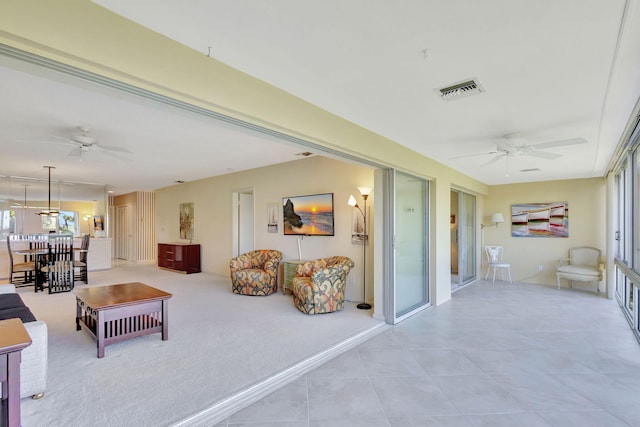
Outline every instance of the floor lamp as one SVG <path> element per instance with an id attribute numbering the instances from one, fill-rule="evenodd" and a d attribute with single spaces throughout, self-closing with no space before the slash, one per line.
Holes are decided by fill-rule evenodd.
<path id="1" fill-rule="evenodd" d="M 357 187 L 364 200 L 364 209 L 361 209 L 358 205 L 356 199 L 351 194 L 347 203 L 352 207 L 358 208 L 363 217 L 363 231 L 361 237 L 362 237 L 363 251 L 363 301 L 357 305 L 357 309 L 371 309 L 371 305 L 366 302 L 366 248 L 368 239 L 367 228 L 367 210 L 366 205 L 367 199 L 372 189 L 368 187 Z"/>

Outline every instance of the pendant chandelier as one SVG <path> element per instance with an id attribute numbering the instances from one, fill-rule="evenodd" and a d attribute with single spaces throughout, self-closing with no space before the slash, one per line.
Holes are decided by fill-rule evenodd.
<path id="1" fill-rule="evenodd" d="M 44 210 L 43 210 L 38 214 L 41 216 L 48 216 L 55 217 L 59 216 L 59 211 L 57 210 L 52 210 L 51 205 L 51 169 L 55 169 L 55 166 L 45 166 L 43 167 L 48 169 L 48 209 Z"/>

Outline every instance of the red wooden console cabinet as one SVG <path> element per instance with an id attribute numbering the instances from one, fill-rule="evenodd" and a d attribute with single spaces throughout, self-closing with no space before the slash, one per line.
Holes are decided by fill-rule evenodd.
<path id="1" fill-rule="evenodd" d="M 161 268 L 188 274 L 193 273 L 198 273 L 201 271 L 200 260 L 200 244 L 166 243 L 158 243 L 158 266 Z"/>

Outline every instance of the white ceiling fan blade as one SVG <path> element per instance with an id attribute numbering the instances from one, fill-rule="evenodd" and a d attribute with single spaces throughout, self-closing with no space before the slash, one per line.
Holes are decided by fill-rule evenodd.
<path id="1" fill-rule="evenodd" d="M 49 143 L 53 142 L 53 143 L 69 145 L 78 147 L 82 145 L 80 143 L 69 138 L 66 138 L 58 136 L 53 135 L 49 137 L 52 139 L 48 141 L 43 141 Z"/>
<path id="2" fill-rule="evenodd" d="M 79 145 L 71 140 L 55 136 L 52 136 L 47 139 L 30 139 L 18 140 L 22 142 L 29 144 L 47 144 L 52 145 L 50 144 L 62 145 L 73 146 L 77 147 Z"/>
<path id="3" fill-rule="evenodd" d="M 107 151 L 113 152 L 128 153 L 132 153 L 131 151 L 125 148 L 115 146 L 111 146 L 94 144 L 90 147 L 97 149 L 99 151 L 109 152 Z"/>
<path id="4" fill-rule="evenodd" d="M 488 155 L 497 154 L 497 151 L 492 151 L 490 152 L 480 153 L 465 155 L 447 158 L 450 160 L 458 159 L 463 158 L 481 156 Z"/>
<path id="5" fill-rule="evenodd" d="M 571 138 L 573 139 L 560 140 L 537 144 L 530 145 L 528 146 L 537 149 L 541 149 L 565 146 L 585 144 L 589 141 L 583 138 Z"/>
<path id="6" fill-rule="evenodd" d="M 495 157 L 482 165 L 483 166 L 487 166 L 493 164 L 497 162 L 501 159 L 508 156 L 508 154 L 504 153 L 506 154 L 501 154 Z"/>
<path id="7" fill-rule="evenodd" d="M 532 150 L 522 154 L 524 155 L 534 157 L 542 158 L 551 160 L 556 159 L 563 156 L 560 154 L 542 151 Z"/>
<path id="8" fill-rule="evenodd" d="M 124 162 L 129 162 L 132 160 L 124 156 L 120 155 L 115 152 L 104 150 L 100 150 L 101 153 Z"/>

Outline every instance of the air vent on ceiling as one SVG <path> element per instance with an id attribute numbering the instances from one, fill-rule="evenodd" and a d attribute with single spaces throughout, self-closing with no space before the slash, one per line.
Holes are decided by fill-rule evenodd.
<path id="1" fill-rule="evenodd" d="M 531 172 L 540 171 L 540 169 L 538 168 L 532 168 L 528 169 L 523 169 L 519 171 L 521 172 Z"/>
<path id="2" fill-rule="evenodd" d="M 479 94 L 485 92 L 485 91 L 481 84 L 474 79 L 468 80 L 452 84 L 442 88 L 436 89 L 436 91 L 442 99 L 448 101 L 467 97 Z"/>

